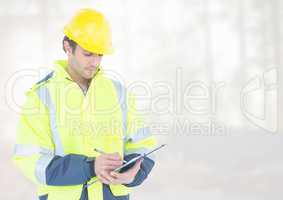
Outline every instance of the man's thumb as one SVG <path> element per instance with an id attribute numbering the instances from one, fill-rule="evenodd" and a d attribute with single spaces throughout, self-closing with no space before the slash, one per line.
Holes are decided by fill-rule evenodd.
<path id="1" fill-rule="evenodd" d="M 143 160 L 144 159 L 141 159 L 137 161 L 134 168 L 136 169 L 137 172 L 140 168 L 141 164 Z"/>

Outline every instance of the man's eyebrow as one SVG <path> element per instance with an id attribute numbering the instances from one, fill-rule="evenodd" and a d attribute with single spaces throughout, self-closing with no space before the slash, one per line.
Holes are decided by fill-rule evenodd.
<path id="1" fill-rule="evenodd" d="M 84 50 L 83 53 L 88 54 L 92 54 L 94 53 Z"/>
<path id="2" fill-rule="evenodd" d="M 103 56 L 103 54 L 97 54 L 84 50 L 83 49 L 83 53 L 86 54 L 94 55 Z"/>

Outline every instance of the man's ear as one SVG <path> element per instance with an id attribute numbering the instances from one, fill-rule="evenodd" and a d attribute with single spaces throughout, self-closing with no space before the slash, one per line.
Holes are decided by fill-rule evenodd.
<path id="1" fill-rule="evenodd" d="M 64 48 L 67 54 L 68 55 L 72 55 L 72 49 L 69 43 L 67 42 L 69 41 L 64 41 L 63 46 L 64 44 Z"/>

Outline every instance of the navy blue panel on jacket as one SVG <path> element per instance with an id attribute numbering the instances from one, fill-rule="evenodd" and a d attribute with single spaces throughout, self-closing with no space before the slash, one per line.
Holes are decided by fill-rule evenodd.
<path id="1" fill-rule="evenodd" d="M 35 84 L 39 84 L 43 82 L 47 81 L 53 76 L 54 72 L 53 70 L 52 72 L 51 72 L 45 76 L 42 80 L 39 81 Z"/>
<path id="2" fill-rule="evenodd" d="M 88 161 L 86 156 L 74 154 L 69 154 L 63 157 L 55 156 L 49 164 L 46 170 L 46 179 L 47 185 L 52 185 L 56 186 L 86 184 L 91 178 L 95 176 L 94 167 L 95 160 Z M 136 176 L 133 182 L 129 184 L 125 184 L 126 186 L 131 187 L 137 186 L 141 184 L 145 180 L 152 169 L 154 165 L 154 161 L 147 157 L 145 157 L 141 165 L 141 167 Z M 123 196 L 118 197 L 113 195 L 108 185 L 103 184 L 103 192 L 104 200 L 129 200 L 129 195 Z M 82 192 L 80 200 L 88 200 L 88 192 L 87 187 L 82 187 Z M 131 154 L 124 157 L 125 160 L 128 161 L 140 154 Z M 121 170 L 121 174 L 122 173 L 133 167 L 134 163 Z M 47 196 L 39 197 L 43 199 L 48 197 Z"/>
<path id="3" fill-rule="evenodd" d="M 88 162 L 86 156 L 74 154 L 69 154 L 63 157 L 59 156 L 55 156 L 49 164 L 46 170 L 46 181 L 47 185 L 59 186 L 68 185 L 74 185 L 83 184 L 89 180 L 94 176 L 95 176 L 94 167 L 94 161 L 92 161 Z"/>
<path id="4" fill-rule="evenodd" d="M 39 200 L 47 200 L 48 199 L 48 195 L 47 194 L 45 195 L 39 196 Z"/>

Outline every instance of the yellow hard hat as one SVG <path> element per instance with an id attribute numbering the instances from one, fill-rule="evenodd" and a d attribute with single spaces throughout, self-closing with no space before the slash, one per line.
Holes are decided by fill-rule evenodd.
<path id="1" fill-rule="evenodd" d="M 93 9 L 81 9 L 76 14 L 64 28 L 64 34 L 70 39 L 74 41 L 84 49 L 93 53 L 100 54 L 111 54 L 113 51 L 111 37 L 111 33 L 109 25 L 103 14 Z"/>

